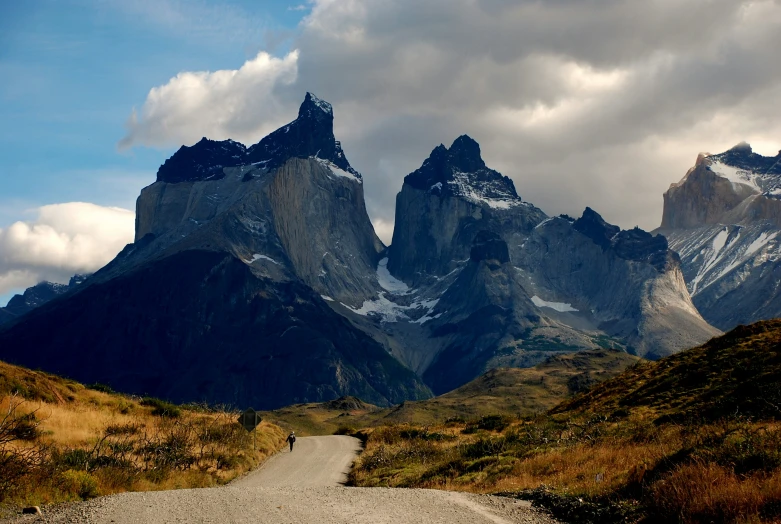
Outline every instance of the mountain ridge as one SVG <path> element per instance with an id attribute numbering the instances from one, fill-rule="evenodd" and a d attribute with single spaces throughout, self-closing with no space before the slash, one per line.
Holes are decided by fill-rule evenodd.
<path id="1" fill-rule="evenodd" d="M 202 140 L 194 146 L 178 150 L 163 166 L 157 181 L 142 190 L 137 202 L 135 241 L 66 300 L 37 309 L 8 329 L 0 329 L 0 357 L 36 367 L 41 363 L 81 380 L 107 382 L 117 389 L 140 388 L 150 394 L 178 400 L 208 400 L 266 407 L 359 394 L 377 405 L 424 397 L 456 388 L 492 368 L 506 366 L 529 367 L 562 352 L 612 347 L 650 357 L 666 355 L 707 339 L 719 332 L 704 322 L 690 301 L 677 261 L 664 240 L 639 230 L 621 231 L 588 208 L 579 220 L 550 216 L 519 197 L 511 180 L 485 165 L 478 142 L 463 134 L 448 148 L 437 146 L 419 168 L 407 176 L 399 194 L 393 243 L 387 249 L 377 237 L 365 208 L 363 179 L 350 165 L 333 133 L 333 109 L 308 92 L 295 119 L 248 148 L 235 142 Z M 23 344 L 36 345 L 36 352 L 18 353 Z"/>

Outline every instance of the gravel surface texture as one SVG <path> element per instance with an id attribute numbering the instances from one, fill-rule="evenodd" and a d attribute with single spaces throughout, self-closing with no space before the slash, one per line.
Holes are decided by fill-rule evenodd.
<path id="1" fill-rule="evenodd" d="M 297 523 L 336 524 L 346 523 L 399 524 L 407 523 L 494 524 L 516 523 L 551 524 L 558 522 L 533 508 L 527 502 L 498 497 L 432 490 L 377 488 L 349 488 L 343 486 L 346 474 L 360 447 L 356 439 L 343 436 L 299 438 L 292 453 L 286 449 L 273 457 L 258 470 L 226 486 L 217 488 L 119 494 L 81 503 L 44 508 L 42 516 L 20 516 L 2 522 L 97 523 L 133 524 L 138 523 L 251 523 L 288 524 Z"/>

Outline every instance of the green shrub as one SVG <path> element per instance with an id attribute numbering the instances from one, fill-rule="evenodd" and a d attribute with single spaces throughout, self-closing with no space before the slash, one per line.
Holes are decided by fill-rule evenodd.
<path id="1" fill-rule="evenodd" d="M 502 415 L 489 415 L 481 418 L 474 422 L 469 423 L 461 433 L 468 434 L 472 434 L 479 430 L 483 430 L 501 432 L 510 424 L 511 420 L 509 417 Z"/>
<path id="2" fill-rule="evenodd" d="M 93 475 L 85 471 L 78 471 L 70 469 L 61 474 L 61 484 L 63 491 L 73 494 L 84 500 L 96 497 L 100 495 L 97 481 Z"/>
<path id="3" fill-rule="evenodd" d="M 169 402 L 159 399 L 151 397 L 146 397 L 141 401 L 141 405 L 148 406 L 153 408 L 152 413 L 154 415 L 172 418 L 179 418 L 181 415 L 181 411 L 179 407 Z"/>
<path id="4" fill-rule="evenodd" d="M 87 388 L 93 390 L 105 393 L 112 394 L 116 392 L 109 385 L 98 383 L 93 383 L 95 384 L 87 385 Z"/>

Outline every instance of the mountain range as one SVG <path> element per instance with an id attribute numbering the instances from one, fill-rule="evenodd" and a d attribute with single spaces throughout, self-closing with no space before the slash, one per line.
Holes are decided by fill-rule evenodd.
<path id="1" fill-rule="evenodd" d="M 742 143 L 723 153 L 714 155 L 702 153 L 681 181 L 672 185 L 664 195 L 664 209 L 661 227 L 657 231 L 668 238 L 671 248 L 680 254 L 685 279 L 695 305 L 709 323 L 725 331 L 738 325 L 781 316 L 781 236 L 781 152 L 775 157 L 767 157 L 754 153 L 750 145 Z"/>
<path id="2" fill-rule="evenodd" d="M 375 233 L 365 208 L 362 175 L 351 166 L 334 132 L 332 106 L 308 92 L 295 120 L 248 147 L 233 141 L 202 140 L 190 147 L 183 146 L 159 168 L 156 182 L 143 189 L 137 201 L 135 239 L 115 259 L 76 288 L 0 327 L 0 358 L 133 393 L 154 395 L 177 401 L 203 401 L 269 409 L 293 403 L 326 401 L 350 394 L 379 406 L 428 397 L 455 389 L 496 367 L 530 367 L 558 354 L 598 348 L 617 348 L 652 360 L 707 341 L 724 326 L 691 299 L 692 267 L 687 253 L 677 254 L 682 236 L 699 217 L 687 192 L 667 191 L 663 235 L 611 225 L 589 207 L 577 218 L 549 215 L 520 197 L 511 180 L 485 165 L 478 143 L 466 135 L 434 148 L 420 168 L 406 176 L 398 196 L 392 245 L 385 247 Z M 680 187 L 692 181 L 716 161 L 705 156 Z"/>
<path id="3" fill-rule="evenodd" d="M 91 275 L 74 275 L 70 280 L 68 284 L 61 284 L 45 281 L 37 284 L 25 290 L 23 294 L 14 295 L 9 301 L 5 307 L 0 308 L 0 324 L 11 321 L 48 302 L 55 298 L 72 290 L 87 279 Z"/>

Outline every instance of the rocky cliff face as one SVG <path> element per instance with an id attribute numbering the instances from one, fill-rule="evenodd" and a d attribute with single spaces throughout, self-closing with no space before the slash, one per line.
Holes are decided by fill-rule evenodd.
<path id="1" fill-rule="evenodd" d="M 249 149 L 233 141 L 217 142 L 203 140 L 190 148 L 182 148 L 160 168 L 157 182 L 143 190 L 137 202 L 136 244 L 144 244 L 129 259 L 132 265 L 153 253 L 198 248 L 227 250 L 273 278 L 300 279 L 321 294 L 354 306 L 380 291 L 374 270 L 384 247 L 377 237 L 366 212 L 361 175 L 352 168 L 333 133 L 333 115 L 330 105 L 308 93 L 296 120 L 274 132 Z M 215 169 L 208 161 L 222 161 L 229 156 L 234 165 L 218 164 L 221 176 L 202 177 Z M 173 176 L 168 170 L 167 165 L 185 165 L 191 170 Z M 128 263 L 115 264 L 112 275 L 124 271 Z M 226 152 L 219 159 L 214 149 Z"/>
<path id="2" fill-rule="evenodd" d="M 426 357 L 399 349 L 399 357 L 420 372 L 435 392 L 447 391 L 489 368 L 502 365 L 530 366 L 557 352 L 616 345 L 654 359 L 704 341 L 719 332 L 701 319 L 686 290 L 677 256 L 669 250 L 666 239 L 637 229 L 626 231 L 607 223 L 590 208 L 578 220 L 562 217 L 549 218 L 540 210 L 521 199 L 509 179 L 486 167 L 476 142 L 465 136 L 457 139 L 449 149 L 439 145 L 418 170 L 407 176 L 397 199 L 396 225 L 386 268 L 404 287 L 389 288 L 385 299 L 398 306 L 399 315 L 385 318 L 397 342 L 410 334 L 404 321 L 421 325 L 411 344 L 428 348 Z"/>
<path id="3" fill-rule="evenodd" d="M 144 265 L 107 282 L 91 284 L 67 300 L 52 302 L 31 312 L 25 320 L 0 333 L 1 358 L 29 366 L 40 366 L 50 371 L 87 382 L 104 382 L 119 390 L 142 395 L 154 395 L 181 402 L 197 400 L 268 409 L 292 403 L 328 400 L 350 394 L 381 405 L 430 396 L 430 392 L 410 371 L 386 353 L 381 346 L 330 309 L 325 301 L 308 287 L 297 281 L 277 282 L 257 274 L 251 266 L 229 254 L 213 251 L 187 250 Z M 21 348 L 35 348 L 35 352 L 13 351 Z"/>
<path id="4" fill-rule="evenodd" d="M 781 297 L 777 291 L 781 276 L 779 233 L 781 229 L 781 153 L 775 157 L 764 157 L 753 152 L 748 144 L 743 143 L 724 153 L 716 155 L 700 154 L 694 166 L 679 183 L 671 185 L 666 194 L 662 225 L 658 231 L 669 239 L 671 247 L 680 254 L 684 277 L 695 304 L 709 322 L 725 331 L 733 326 L 781 316 Z"/>
<path id="5" fill-rule="evenodd" d="M 445 275 L 457 268 L 459 262 L 469 258 L 473 238 L 481 229 L 514 232 L 522 236 L 546 217 L 543 212 L 520 199 L 511 180 L 486 166 L 481 157 L 479 145 L 468 136 L 460 136 L 449 149 L 440 144 L 419 169 L 405 177 L 401 192 L 397 195 L 394 235 L 389 251 L 388 269 L 395 275 L 414 284 L 429 276 Z"/>

